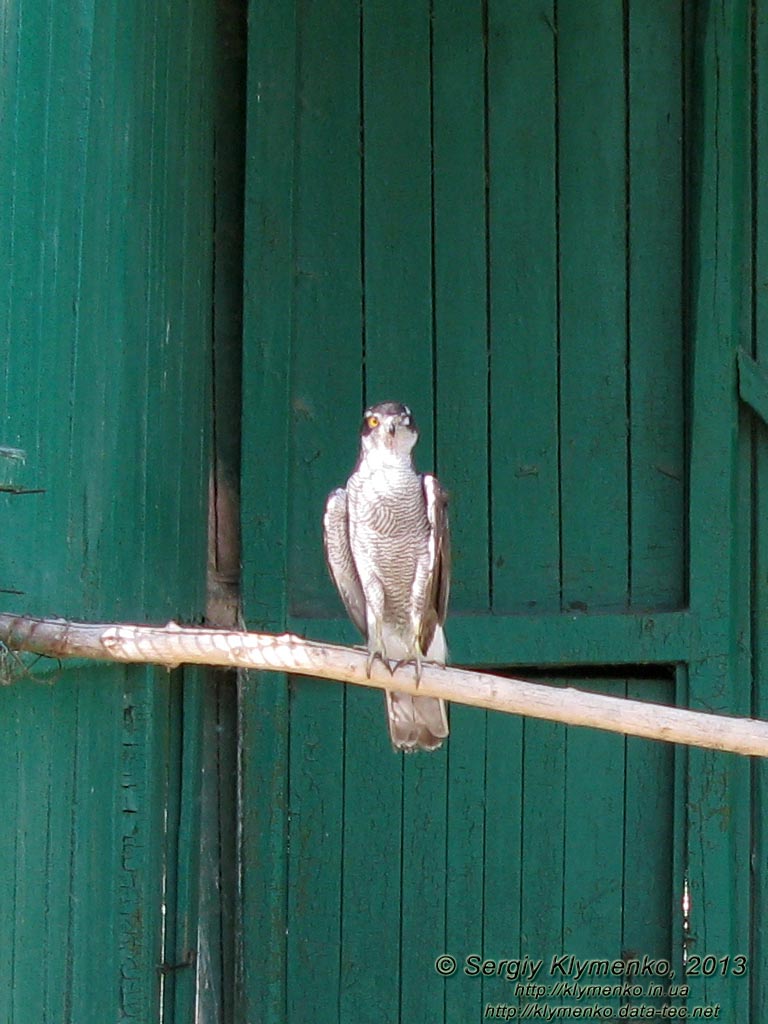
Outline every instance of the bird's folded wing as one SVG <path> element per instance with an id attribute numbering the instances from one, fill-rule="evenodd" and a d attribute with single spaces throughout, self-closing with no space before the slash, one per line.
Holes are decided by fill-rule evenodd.
<path id="1" fill-rule="evenodd" d="M 367 633 L 365 601 L 361 585 L 352 554 L 349 537 L 347 498 L 346 489 L 338 488 L 331 493 L 327 500 L 323 520 L 325 556 L 330 573 L 350 617 L 365 638 Z"/>
<path id="2" fill-rule="evenodd" d="M 425 606 L 421 621 L 420 644 L 422 650 L 425 654 L 429 649 L 437 626 L 443 624 L 446 617 L 450 586 L 450 538 L 447 505 L 447 494 L 435 477 L 430 474 L 423 474 L 422 480 L 427 516 L 430 526 L 429 549 L 429 575 L 426 588 Z"/>

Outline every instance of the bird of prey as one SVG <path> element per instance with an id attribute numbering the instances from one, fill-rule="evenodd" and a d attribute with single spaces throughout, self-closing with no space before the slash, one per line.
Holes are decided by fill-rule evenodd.
<path id="1" fill-rule="evenodd" d="M 419 435 L 409 408 L 399 403 L 385 402 L 366 409 L 362 423 L 359 458 L 345 488 L 335 489 L 327 499 L 323 521 L 325 554 L 329 570 L 349 615 L 368 642 L 368 674 L 376 657 L 388 665 L 414 662 L 419 679 L 422 659 L 445 665 L 446 646 L 443 628 L 449 595 L 450 557 L 446 494 L 434 476 L 415 472 L 412 452 Z M 396 751 L 436 750 L 449 733 L 445 702 L 437 698 L 385 691 L 390 738 Z"/>

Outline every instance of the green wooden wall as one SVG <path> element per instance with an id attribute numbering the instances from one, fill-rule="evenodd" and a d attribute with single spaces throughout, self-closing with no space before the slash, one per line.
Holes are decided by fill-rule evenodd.
<path id="1" fill-rule="evenodd" d="M 15 465 L 13 484 L 34 493 L 0 494 L 0 584 L 5 610 L 99 620 L 198 620 L 204 612 L 212 269 L 212 86 L 213 6 L 206 0 L 162 4 L 85 0 L 73 5 L 21 1 L 1 11 L 0 178 L 0 443 L 26 451 L 24 466 Z M 3 668 L 14 683 L 0 687 L 0 784 L 4 825 L 0 833 L 0 1021 L 16 1023 L 191 1019 L 195 977 L 189 968 L 162 973 L 161 964 L 179 964 L 195 946 L 201 679 L 198 673 L 118 666 L 34 663 L 27 672 L 7 657 Z"/>
<path id="2" fill-rule="evenodd" d="M 0 267 L 0 445 L 25 450 L 25 461 L 2 459 L 0 583 L 7 609 L 80 618 L 196 621 L 204 615 L 207 494 L 211 458 L 236 489 L 240 264 L 245 275 L 242 460 L 244 604 L 249 624 L 355 642 L 322 564 L 320 518 L 325 494 L 350 473 L 362 405 L 387 396 L 410 402 L 421 424 L 420 466 L 436 469 L 451 492 L 456 571 L 449 636 L 453 660 L 632 697 L 766 718 L 766 280 L 765 177 L 768 16 L 765 3 L 577 2 L 286 0 L 249 6 L 247 97 L 239 94 L 242 60 L 221 55 L 243 41 L 239 6 L 207 0 L 160 5 L 84 0 L 71 8 L 23 1 L 0 12 Z M 318 681 L 255 676 L 241 680 L 238 716 L 227 684 L 196 673 L 80 664 L 21 664 L 1 649 L 0 768 L 5 826 L 0 832 L 0 1021 L 259 1021 L 465 1021 L 516 998 L 503 978 L 438 977 L 435 956 L 667 956 L 681 968 L 683 882 L 691 894 L 689 953 L 750 956 L 749 978 L 694 976 L 689 1005 L 719 1005 L 721 1020 L 765 1019 L 766 777 L 763 763 L 454 707 L 450 743 L 437 755 L 403 760 L 388 749 L 380 696 Z M 247 121 L 245 248 L 239 254 L 240 165 L 242 121 Z"/>
<path id="3" fill-rule="evenodd" d="M 243 474 L 244 602 L 249 624 L 356 642 L 322 564 L 320 522 L 324 497 L 354 465 L 359 416 L 366 402 L 392 398 L 410 403 L 420 423 L 419 465 L 437 471 L 450 492 L 456 553 L 449 644 L 455 662 L 542 674 L 553 681 L 741 715 L 762 708 L 762 426 L 738 395 L 737 352 L 760 355 L 764 119 L 765 5 L 630 1 L 345 3 L 287 2 L 250 7 L 243 441 L 251 455 Z M 762 929 L 765 863 L 762 767 L 728 755 L 679 750 L 454 707 L 447 747 L 430 758 L 401 759 L 388 748 L 380 695 L 272 676 L 245 681 L 241 691 L 243 1020 L 465 1021 L 481 1015 L 487 1003 L 516 1003 L 506 982 L 436 975 L 436 955 L 549 956 L 564 951 L 587 957 L 664 956 L 682 972 L 684 883 L 691 895 L 691 953 L 752 954 L 750 979 L 692 976 L 689 1006 L 717 1005 L 726 1019 L 760 1019 L 766 1007 Z"/>

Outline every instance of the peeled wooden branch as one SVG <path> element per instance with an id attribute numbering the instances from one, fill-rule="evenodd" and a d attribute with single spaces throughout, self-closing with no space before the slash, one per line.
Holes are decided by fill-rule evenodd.
<path id="1" fill-rule="evenodd" d="M 0 613 L 0 638 L 9 648 L 57 658 L 74 657 L 176 667 L 182 663 L 274 671 L 324 678 L 382 689 L 396 688 L 400 691 L 440 697 L 456 703 L 647 738 L 743 754 L 768 756 L 768 722 L 717 715 L 545 685 L 456 668 L 425 665 L 417 688 L 412 668 L 402 667 L 393 678 L 381 663 L 375 662 L 370 679 L 366 675 L 366 654 L 362 650 L 313 642 L 290 634 L 276 635 L 179 626 L 173 622 L 162 628 L 134 625 L 81 624 L 59 619 L 40 619 Z"/>

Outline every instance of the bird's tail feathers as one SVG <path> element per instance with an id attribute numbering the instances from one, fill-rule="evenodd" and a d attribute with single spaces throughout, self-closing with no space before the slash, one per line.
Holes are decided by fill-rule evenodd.
<path id="1" fill-rule="evenodd" d="M 386 691 L 386 701 L 389 731 L 393 747 L 399 751 L 411 752 L 419 749 L 430 751 L 439 748 L 449 732 L 446 702 L 439 698 Z M 424 661 L 445 664 L 447 652 L 443 626 L 437 625 Z M 394 660 L 408 657 L 408 651 L 398 633 L 384 629 L 384 641 L 388 658 Z"/>
<path id="2" fill-rule="evenodd" d="M 394 749 L 410 752 L 420 749 L 431 751 L 439 748 L 449 732 L 446 706 L 444 700 L 434 697 L 418 696 L 390 691 L 386 691 L 386 701 L 389 731 Z"/>

